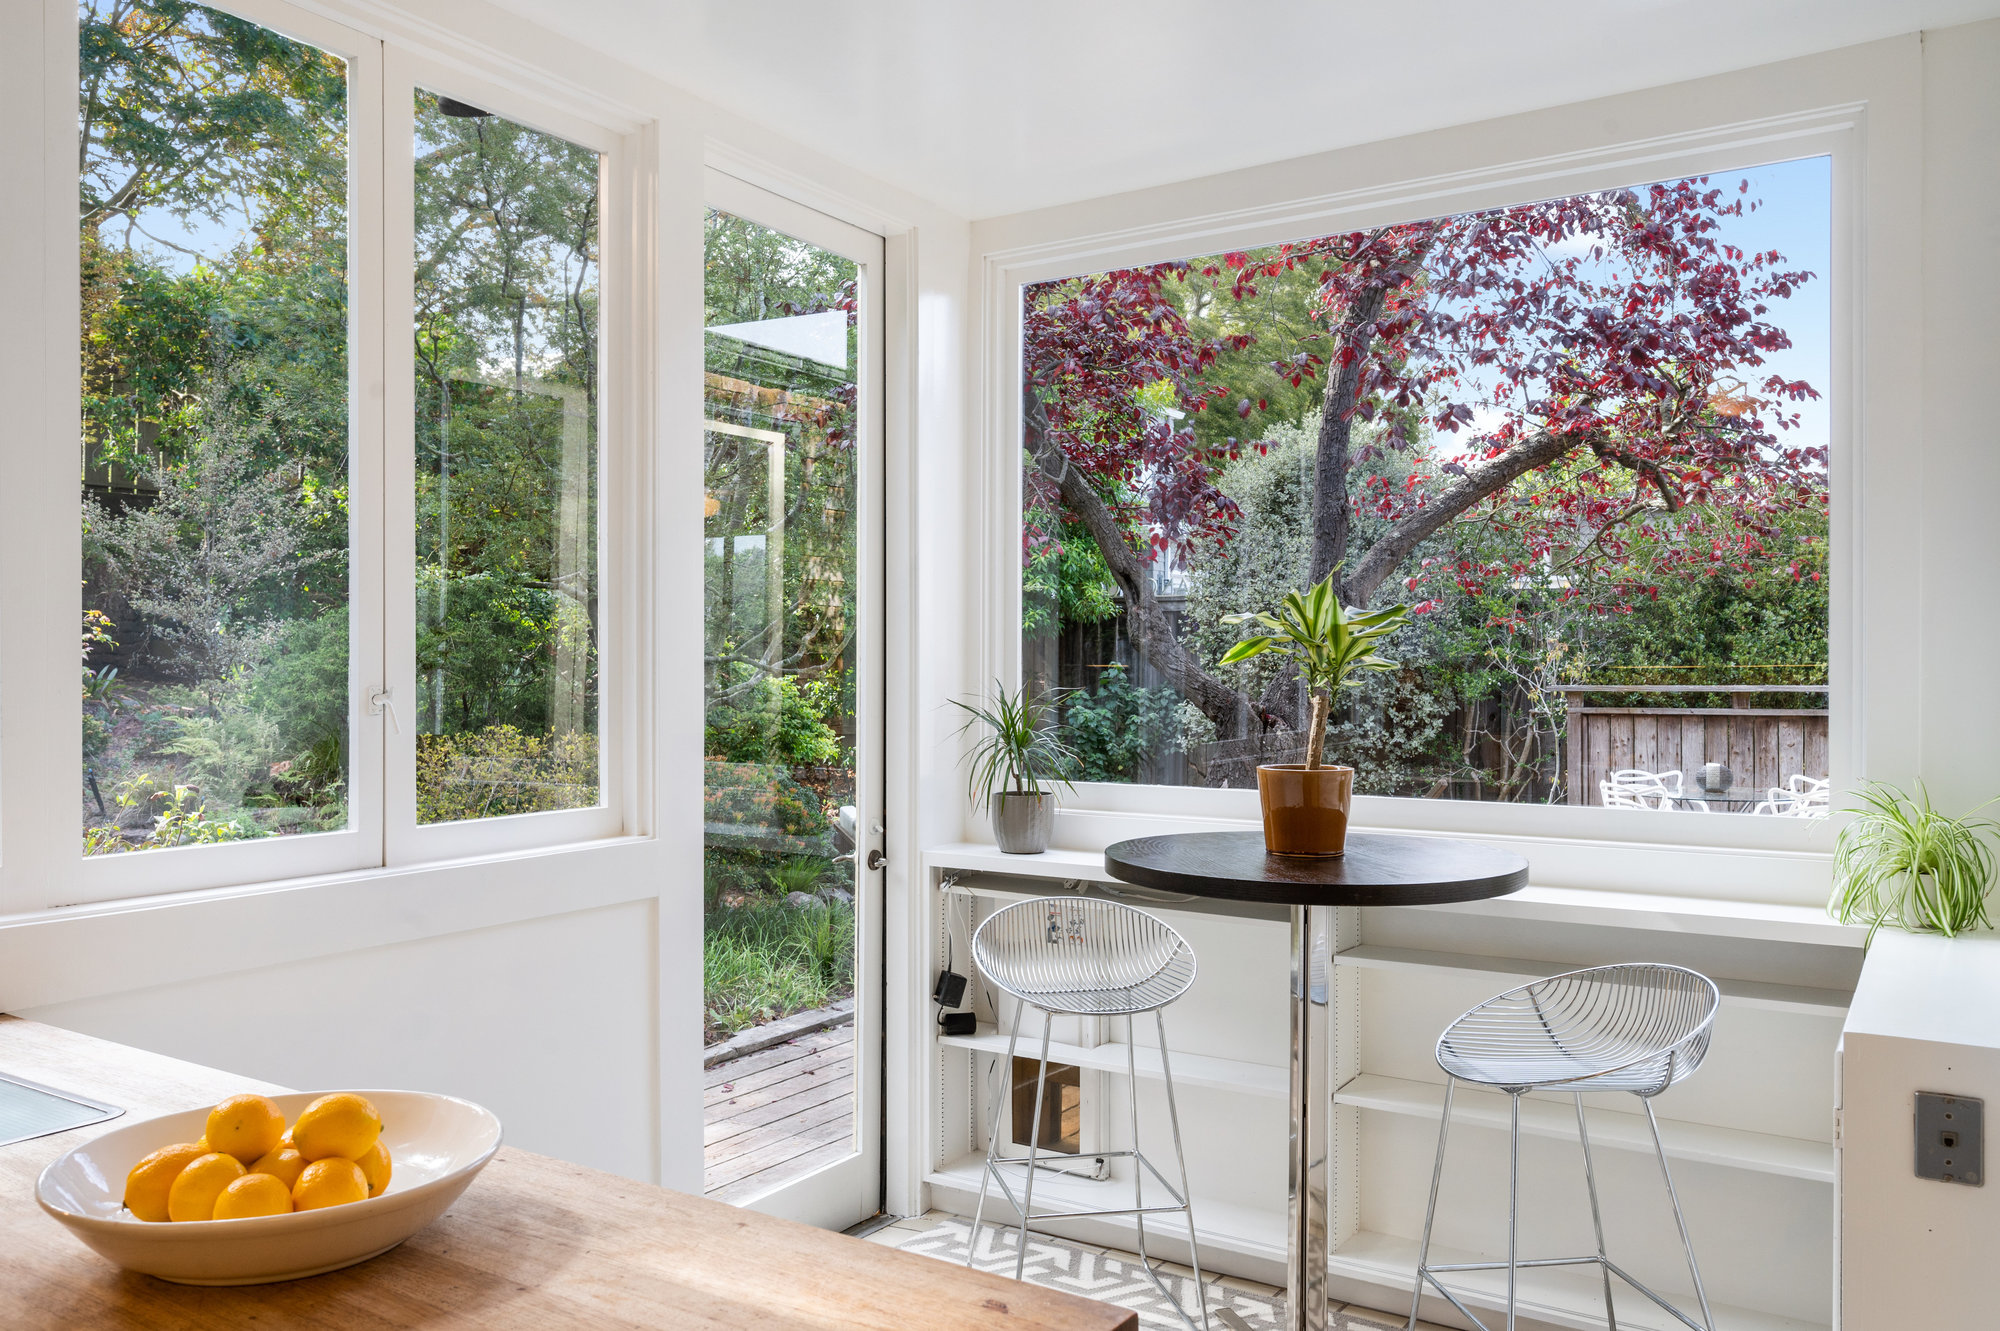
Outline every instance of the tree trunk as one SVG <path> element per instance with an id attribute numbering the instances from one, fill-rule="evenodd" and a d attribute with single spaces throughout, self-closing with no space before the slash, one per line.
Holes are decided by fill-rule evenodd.
<path id="1" fill-rule="evenodd" d="M 1211 675 L 1176 636 L 1154 593 L 1151 564 L 1132 549 L 1118 516 L 1049 437 L 1046 414 L 1032 389 L 1023 389 L 1023 416 L 1027 447 L 1039 471 L 1056 485 L 1065 508 L 1087 529 L 1123 594 L 1126 629 L 1135 647 L 1174 684 L 1184 698 L 1202 711 L 1225 737 L 1240 733 L 1250 706 L 1242 693 Z"/>
<path id="2" fill-rule="evenodd" d="M 1321 767 L 1329 708 L 1329 699 L 1323 691 L 1316 690 L 1311 693 L 1309 731 L 1305 765 L 1308 770 L 1315 770 Z"/>

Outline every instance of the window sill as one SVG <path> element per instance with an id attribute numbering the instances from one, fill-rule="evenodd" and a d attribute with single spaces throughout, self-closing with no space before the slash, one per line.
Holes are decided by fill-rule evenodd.
<path id="1" fill-rule="evenodd" d="M 1707 937 L 1862 948 L 1867 933 L 1863 927 L 1838 924 L 1816 906 L 1647 893 L 1632 891 L 1531 885 L 1504 898 L 1424 908 L 1546 922 L 1656 931 Z M 1103 852 L 1053 848 L 1039 855 L 1010 855 L 987 843 L 949 843 L 925 850 L 924 868 L 938 872 L 955 871 L 1035 879 L 1116 883 L 1105 870 Z"/>

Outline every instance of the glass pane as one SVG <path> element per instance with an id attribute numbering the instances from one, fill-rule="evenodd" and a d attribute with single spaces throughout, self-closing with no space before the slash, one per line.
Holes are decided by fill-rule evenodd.
<path id="1" fill-rule="evenodd" d="M 337 58 L 216 10 L 164 0 L 88 0 L 80 6 L 83 624 L 83 836 L 86 855 L 335 830 L 347 825 L 349 480 L 346 69 Z"/>
<path id="2" fill-rule="evenodd" d="M 1410 619 L 1376 650 L 1388 667 L 1361 671 L 1329 698 L 1324 761 L 1353 767 L 1362 794 L 1816 817 L 1826 813 L 1830 166 L 1816 157 L 1709 180 L 1680 180 L 1035 284 L 1024 288 L 1023 677 L 1033 686 L 1064 689 L 1063 722 L 1082 780 L 1247 788 L 1260 765 L 1302 762 L 1314 722 L 1308 687 L 1280 653 L 1221 664 L 1257 613 L 1331 574 L 1339 597 L 1357 610 L 1407 605 Z"/>
<path id="3" fill-rule="evenodd" d="M 417 768 L 418 822 L 429 823 L 594 806 L 599 802 L 597 461 L 600 160 L 597 153 L 448 98 L 419 91 L 415 109 Z"/>
<path id="4" fill-rule="evenodd" d="M 705 1029 L 710 1046 L 776 1018 L 811 1011 L 832 1020 L 853 995 L 855 916 L 856 455 L 857 267 L 853 262 L 743 219 L 711 211 L 706 240 L 706 808 Z M 832 1024 L 789 1045 L 799 1090 L 792 1112 L 775 1116 L 764 1098 L 740 1103 L 725 1093 L 709 1096 L 707 1192 L 731 1201 L 758 1195 L 853 1151 L 852 1024 Z M 726 1087 L 748 1064 L 724 1061 L 708 1068 L 711 1086 Z"/>

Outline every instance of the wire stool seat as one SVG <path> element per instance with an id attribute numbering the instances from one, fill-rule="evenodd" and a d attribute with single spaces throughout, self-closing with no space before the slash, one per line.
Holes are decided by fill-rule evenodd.
<path id="1" fill-rule="evenodd" d="M 1563 973 L 1520 986 L 1479 1004 L 1452 1023 L 1437 1042 L 1436 1059 L 1447 1076 L 1443 1112 L 1408 1326 L 1413 1329 L 1427 1282 L 1477 1327 L 1487 1327 L 1439 1278 L 1436 1272 L 1507 1271 L 1506 1328 L 1515 1328 L 1518 1268 L 1596 1264 L 1601 1268 L 1607 1324 L 1617 1326 L 1611 1280 L 1613 1274 L 1694 1331 L 1714 1331 L 1714 1325 L 1654 1114 L 1651 1099 L 1698 1070 L 1708 1051 L 1720 996 L 1714 982 L 1684 967 L 1646 963 L 1625 963 Z M 1699 1323 L 1621 1268 L 1606 1253 L 1583 1104 L 1585 1092 L 1630 1092 L 1643 1106 L 1701 1310 Z M 1508 1260 L 1432 1266 L 1428 1260 L 1455 1087 L 1461 1081 L 1506 1091 L 1510 1098 Z M 1517 1252 L 1519 1177 L 1520 1096 L 1535 1089 L 1571 1093 L 1574 1102 L 1597 1243 L 1597 1253 L 1579 1257 L 1520 1259 Z"/>
<path id="2" fill-rule="evenodd" d="M 1161 1280 L 1146 1252 L 1145 1216 L 1180 1212 L 1185 1218 L 1202 1328 L 1208 1327 L 1208 1304 L 1200 1267 L 1162 1009 L 1185 994 L 1196 978 L 1196 957 L 1184 938 L 1160 918 L 1126 904 L 1094 898 L 1064 896 L 1029 899 L 1003 908 L 987 918 L 972 937 L 972 953 L 978 969 L 994 986 L 1018 1000 L 1004 1066 L 993 1092 L 988 1147 L 977 1206 L 968 1238 L 967 1266 L 973 1264 L 989 1186 L 996 1184 L 1018 1215 L 1016 1280 L 1024 1276 L 1029 1220 L 1128 1215 L 1134 1218 L 1142 1269 L 1191 1329 L 1195 1324 Z M 1133 1160 L 1133 1206 L 1125 1208 L 1033 1212 L 1033 1196 L 1038 1159 L 1053 1019 L 1056 1015 L 1128 1018 L 1127 1055 L 1132 1142 L 1129 1150 L 1091 1152 L 1093 1158 Z M 1179 1189 L 1139 1149 L 1136 1015 L 1154 1014 L 1179 1180 Z M 1011 1076 L 1024 1018 L 1031 1006 L 1043 1014 L 1040 1060 L 1026 1157 L 1001 1153 L 1000 1106 Z M 1172 1203 L 1147 1205 L 1144 1195 L 1145 1175 L 1153 1177 Z M 1002 1170 L 1007 1166 L 1023 1168 L 1020 1195 Z"/>

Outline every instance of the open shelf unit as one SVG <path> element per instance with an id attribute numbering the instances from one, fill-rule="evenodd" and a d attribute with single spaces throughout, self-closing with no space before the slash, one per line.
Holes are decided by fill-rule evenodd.
<path id="1" fill-rule="evenodd" d="M 1583 1331 L 1601 1331 L 1605 1324 L 1601 1277 L 1595 1267 L 1532 1268 L 1519 1272 L 1517 1310 L 1522 1317 Z M 1399 1311 L 1406 1310 L 1420 1244 L 1414 1239 L 1363 1231 L 1351 1235 L 1330 1257 L 1329 1274 L 1404 1291 Z M 1717 1331 L 1828 1331 L 1827 1325 L 1728 1305 L 1710 1300 Z M 1637 1292 L 1613 1278 L 1613 1294 L 1618 1327 L 1632 1331 L 1685 1331 L 1684 1327 Z M 1443 1279 L 1475 1311 L 1505 1309 L 1505 1272 L 1448 1272 Z M 1436 1264 L 1484 1261 L 1493 1257 L 1433 1244 L 1429 1258 Z M 1682 1299 L 1675 1290 L 1661 1289 L 1662 1294 L 1700 1315 L 1691 1292 Z"/>
<path id="2" fill-rule="evenodd" d="M 1832 1183 L 1834 1176 L 1834 1150 L 1829 1144 L 1703 1124 L 1660 1119 L 1661 1139 L 1670 1158 Z M 1445 1091 L 1442 1084 L 1364 1073 L 1351 1079 L 1334 1096 L 1336 1104 L 1438 1121 Z M 1585 1102 L 1592 1146 L 1653 1154 L 1653 1142 L 1644 1115 L 1591 1106 Z M 1573 1141 L 1577 1135 L 1573 1101 L 1538 1098 L 1532 1094 L 1521 1101 L 1522 1134 Z M 1507 1094 L 1461 1085 L 1453 1096 L 1453 1125 L 1507 1129 L 1510 1114 Z"/>

